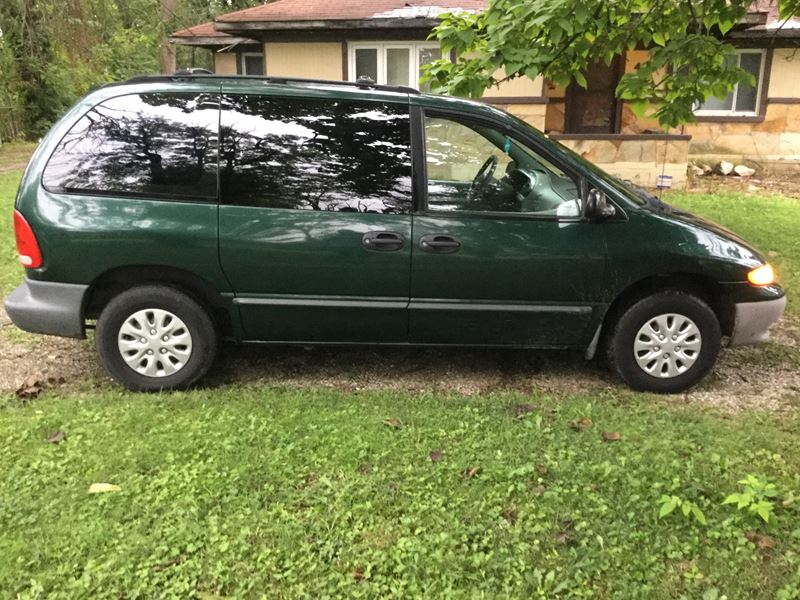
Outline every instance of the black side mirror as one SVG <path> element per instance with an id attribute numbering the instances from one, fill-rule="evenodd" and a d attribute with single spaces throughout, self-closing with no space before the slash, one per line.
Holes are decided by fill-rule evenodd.
<path id="1" fill-rule="evenodd" d="M 616 209 L 614 205 L 608 202 L 606 195 L 601 191 L 593 188 L 588 192 L 586 206 L 586 216 L 591 219 L 602 220 L 610 218 L 616 215 Z"/>

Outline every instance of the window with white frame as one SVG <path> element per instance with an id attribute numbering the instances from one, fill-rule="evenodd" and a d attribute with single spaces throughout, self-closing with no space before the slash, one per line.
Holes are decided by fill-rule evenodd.
<path id="1" fill-rule="evenodd" d="M 255 75 L 260 76 L 264 75 L 264 57 L 262 53 L 254 52 L 245 52 L 240 54 L 240 73 L 243 75 Z"/>
<path id="2" fill-rule="evenodd" d="M 761 97 L 766 52 L 762 50 L 738 50 L 732 55 L 725 59 L 728 64 L 738 66 L 752 75 L 755 80 L 755 87 L 745 83 L 739 83 L 723 98 L 710 97 L 695 109 L 695 113 L 699 116 L 754 116 L 758 114 Z"/>
<path id="3" fill-rule="evenodd" d="M 420 83 L 422 66 L 441 58 L 442 54 L 438 44 L 409 42 L 393 42 L 389 43 L 369 42 L 349 43 L 349 60 L 348 71 L 350 80 L 355 81 L 360 77 L 369 77 L 379 84 L 417 87 L 425 92 L 429 89 L 429 85 Z"/>

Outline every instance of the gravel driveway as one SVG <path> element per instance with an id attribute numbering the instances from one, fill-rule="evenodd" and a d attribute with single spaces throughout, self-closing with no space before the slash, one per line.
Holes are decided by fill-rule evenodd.
<path id="1" fill-rule="evenodd" d="M 551 394 L 614 393 L 624 389 L 616 379 L 595 363 L 586 364 L 579 353 L 570 352 L 352 348 L 314 348 L 224 345 L 218 362 L 205 384 L 210 387 L 257 382 L 274 385 L 329 387 L 343 390 L 394 389 L 406 391 L 475 394 L 506 390 Z M 800 409 L 800 319 L 785 317 L 776 329 L 773 342 L 764 346 L 724 350 L 716 370 L 701 386 L 689 393 L 668 397 L 665 401 L 700 403 L 727 412 L 758 408 L 776 412 Z M 29 335 L 17 330 L 0 309 L 0 393 L 15 392 L 26 382 L 66 392 L 110 383 L 98 361 L 91 341 Z"/>

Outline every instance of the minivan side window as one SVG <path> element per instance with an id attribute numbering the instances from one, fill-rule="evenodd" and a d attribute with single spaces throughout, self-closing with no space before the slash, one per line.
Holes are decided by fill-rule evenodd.
<path id="1" fill-rule="evenodd" d="M 250 207 L 390 214 L 408 214 L 412 208 L 409 110 L 407 106 L 380 103 L 250 95 L 223 95 L 221 122 L 220 181 L 222 203 Z"/>
<path id="2" fill-rule="evenodd" d="M 425 116 L 425 135 L 427 182 L 427 209 L 431 211 L 452 212 L 488 212 L 533 214 L 541 216 L 576 218 L 580 215 L 581 205 L 578 180 L 520 141 L 493 127 L 444 116 Z"/>
<path id="3" fill-rule="evenodd" d="M 120 96 L 102 102 L 79 119 L 61 141 L 47 163 L 43 176 L 43 184 L 49 191 L 112 195 L 120 195 L 216 201 L 217 191 L 217 166 L 219 103 L 217 96 L 197 93 L 147 93 Z"/>

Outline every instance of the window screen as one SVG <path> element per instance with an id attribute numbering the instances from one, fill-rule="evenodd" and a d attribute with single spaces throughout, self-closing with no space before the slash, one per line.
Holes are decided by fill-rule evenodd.
<path id="1" fill-rule="evenodd" d="M 49 191 L 201 199 L 216 199 L 218 98 L 202 94 L 160 94 L 122 95 L 97 105 L 79 120 L 64 137 L 52 155 L 44 171 L 43 184 Z"/>
<path id="2" fill-rule="evenodd" d="M 408 106 L 360 102 L 236 95 L 223 97 L 220 166 L 222 203 L 270 208 L 377 213 L 409 213 L 411 209 L 411 163 Z"/>

